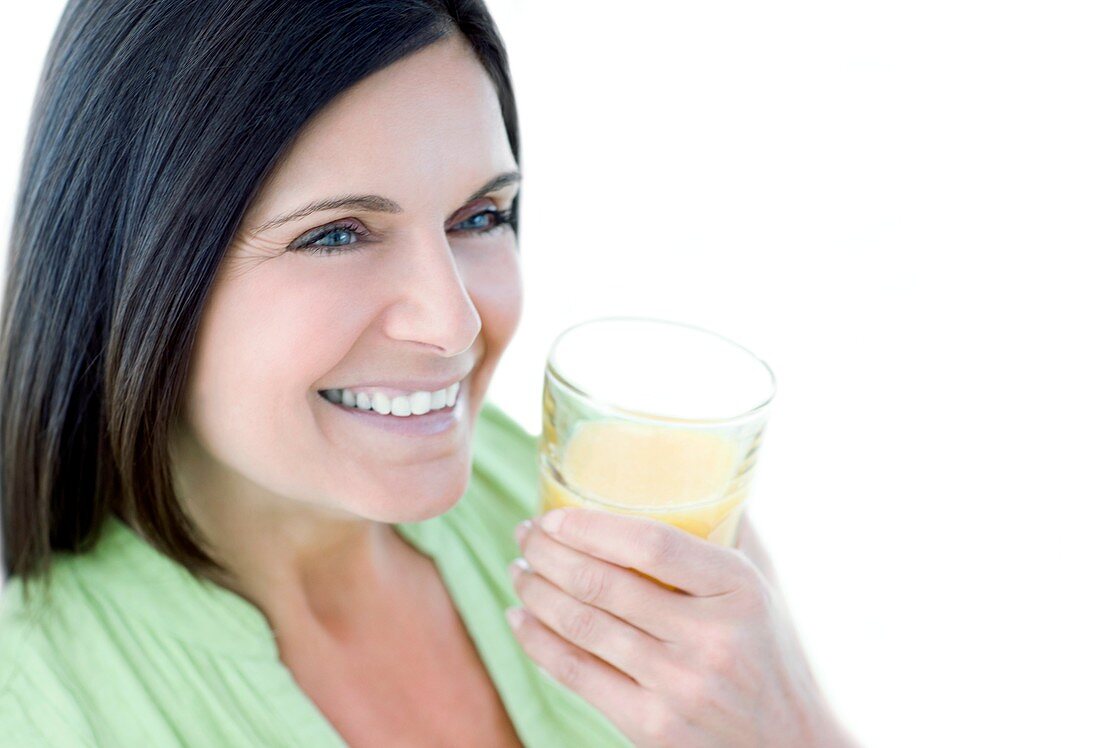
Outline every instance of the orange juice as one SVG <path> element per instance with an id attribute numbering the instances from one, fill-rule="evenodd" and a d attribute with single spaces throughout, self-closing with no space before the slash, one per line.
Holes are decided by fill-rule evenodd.
<path id="1" fill-rule="evenodd" d="M 549 443 L 557 441 L 555 433 L 540 440 L 540 495 L 544 512 L 562 506 L 585 506 L 653 518 L 680 528 L 703 539 L 726 546 L 732 545 L 745 499 L 757 442 L 745 446 L 729 433 L 642 424 L 623 420 L 596 420 L 579 422 L 557 459 L 560 471 L 555 469 L 547 451 Z"/>

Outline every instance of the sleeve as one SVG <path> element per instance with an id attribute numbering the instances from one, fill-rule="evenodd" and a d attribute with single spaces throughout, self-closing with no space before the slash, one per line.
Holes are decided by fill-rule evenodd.
<path id="1" fill-rule="evenodd" d="M 21 748 L 96 748 L 90 734 L 71 726 L 50 708 L 48 696 L 30 691 L 18 691 L 14 683 L 0 691 L 0 746 L 17 746 Z"/>
<path id="2" fill-rule="evenodd" d="M 72 693 L 41 654 L 34 632 L 28 628 L 27 622 L 10 610 L 12 600 L 6 597 L 12 590 L 4 588 L 6 609 L 0 615 L 0 747 L 95 748 L 96 744 L 91 726 Z"/>

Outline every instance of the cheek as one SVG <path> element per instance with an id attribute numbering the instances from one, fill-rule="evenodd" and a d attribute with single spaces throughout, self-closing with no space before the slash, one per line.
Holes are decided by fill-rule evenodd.
<path id="1" fill-rule="evenodd" d="M 261 399 L 276 398 L 272 405 L 289 406 L 288 398 L 297 399 L 316 374 L 313 368 L 328 336 L 317 333 L 328 329 L 339 317 L 337 305 L 325 302 L 324 290 L 287 277 L 287 273 L 262 273 L 258 267 L 254 279 L 239 278 L 233 285 L 217 289 L 205 313 L 200 333 L 199 363 L 206 378 L 223 395 L 255 405 Z"/>
<path id="2" fill-rule="evenodd" d="M 316 440 L 307 435 L 317 433 L 319 421 L 314 388 L 334 364 L 346 357 L 365 327 L 392 301 L 392 284 L 380 283 L 378 273 L 355 273 L 353 263 L 334 262 L 325 272 L 305 258 L 285 257 L 255 266 L 213 288 L 198 331 L 188 388 L 188 417 L 197 437 L 211 454 L 240 473 L 275 490 L 292 494 L 326 491 L 330 482 L 339 483 L 341 476 L 320 471 L 310 477 L 302 465 L 342 461 L 329 451 L 337 436 Z M 470 394 L 478 401 L 487 388 L 496 364 L 518 327 L 523 297 L 519 262 L 513 238 L 496 243 L 453 246 L 459 273 L 482 321 L 484 357 Z M 326 454 L 320 460 L 305 457 L 313 443 L 325 445 Z"/>
<path id="3" fill-rule="evenodd" d="M 518 328 L 522 310 L 523 296 L 522 282 L 518 258 L 513 241 L 508 241 L 507 246 L 471 257 L 457 253 L 464 283 L 482 321 L 481 337 L 484 347 L 483 359 L 472 381 L 470 392 L 471 413 L 479 412 L 498 362 Z"/>
<path id="4" fill-rule="evenodd" d="M 325 300 L 322 287 L 291 279 L 274 268 L 259 265 L 246 274 L 213 289 L 198 330 L 188 388 L 188 417 L 196 435 L 211 453 L 244 473 L 261 473 L 276 460 L 295 462 L 302 449 L 288 434 L 302 434 L 310 427 L 308 399 L 317 376 L 317 362 L 331 360 L 331 352 L 324 348 L 333 336 L 317 334 L 338 322 L 339 306 Z"/>
<path id="5" fill-rule="evenodd" d="M 482 331 L 487 349 L 487 357 L 494 354 L 498 356 L 511 340 L 518 326 L 522 311 L 523 297 L 522 281 L 518 256 L 513 239 L 487 251 L 457 254 L 460 270 L 468 291 L 482 319 Z"/>

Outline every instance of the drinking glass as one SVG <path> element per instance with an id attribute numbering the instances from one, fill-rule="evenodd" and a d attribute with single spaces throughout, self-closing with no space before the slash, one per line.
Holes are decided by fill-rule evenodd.
<path id="1" fill-rule="evenodd" d="M 686 323 L 642 317 L 606 317 L 585 321 L 563 330 L 552 344 L 545 367 L 541 434 L 539 438 L 539 497 L 543 513 L 561 506 L 581 506 L 652 518 L 670 524 L 713 543 L 729 546 L 734 543 L 775 390 L 775 378 L 769 366 L 746 348 L 714 332 Z"/>

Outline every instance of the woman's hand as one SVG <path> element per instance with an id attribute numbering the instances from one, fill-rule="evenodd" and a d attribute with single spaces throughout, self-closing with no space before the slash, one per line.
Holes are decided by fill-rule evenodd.
<path id="1" fill-rule="evenodd" d="M 519 644 L 538 665 L 607 716 L 635 745 L 692 748 L 708 746 L 854 746 L 831 714 L 810 671 L 758 540 L 743 516 L 737 547 L 722 547 L 656 520 L 590 509 L 566 508 L 520 524 L 515 535 L 529 569 L 518 558 L 512 567 L 517 593 L 524 604 L 514 628 Z"/>

